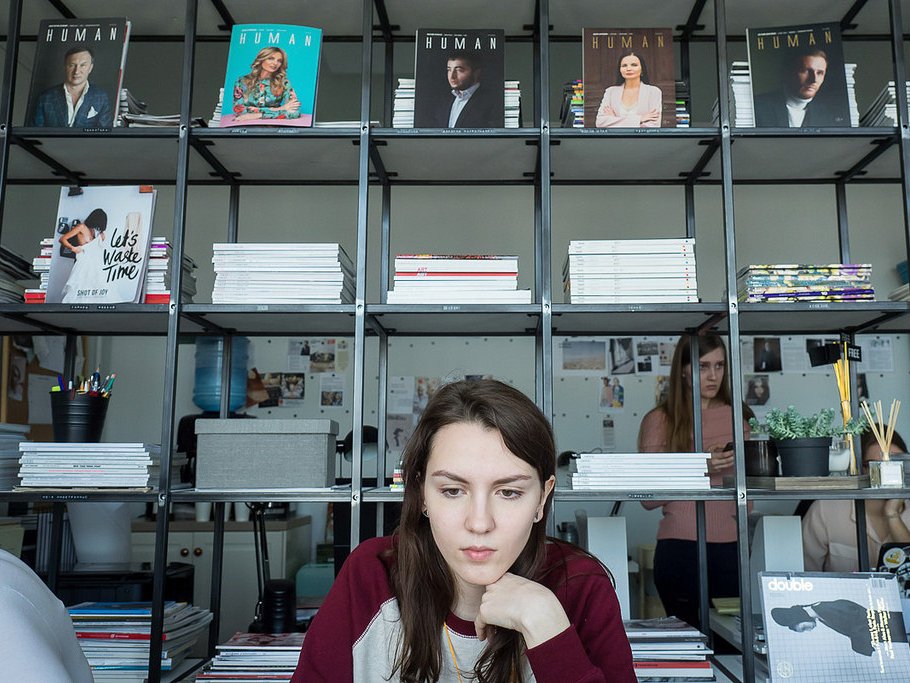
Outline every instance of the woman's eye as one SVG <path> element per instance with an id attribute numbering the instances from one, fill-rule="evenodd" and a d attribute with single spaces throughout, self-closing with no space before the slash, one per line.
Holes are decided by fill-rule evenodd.
<path id="1" fill-rule="evenodd" d="M 455 488 L 446 488 L 441 490 L 441 492 L 444 497 L 453 498 L 458 497 L 461 493 L 461 489 Z"/>
<path id="2" fill-rule="evenodd" d="M 500 491 L 500 493 L 504 499 L 516 499 L 521 497 L 522 492 L 517 490 L 511 489 L 504 489 Z"/>

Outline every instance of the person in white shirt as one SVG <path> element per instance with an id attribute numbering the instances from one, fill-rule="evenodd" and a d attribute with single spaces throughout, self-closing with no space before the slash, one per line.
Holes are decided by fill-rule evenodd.
<path id="1" fill-rule="evenodd" d="M 754 97 L 754 107 L 755 125 L 759 127 L 825 127 L 850 125 L 846 96 L 840 103 L 838 98 L 824 96 L 828 91 L 823 89 L 830 64 L 828 55 L 822 49 L 812 49 L 804 52 L 797 51 L 785 61 L 781 75 L 781 87 L 773 91 L 760 94 Z"/>
<path id="2" fill-rule="evenodd" d="M 71 620 L 63 604 L 28 566 L 8 552 L 0 550 L 0 680 L 21 683 L 92 683 L 93 677 L 86 658 L 78 644 Z"/>

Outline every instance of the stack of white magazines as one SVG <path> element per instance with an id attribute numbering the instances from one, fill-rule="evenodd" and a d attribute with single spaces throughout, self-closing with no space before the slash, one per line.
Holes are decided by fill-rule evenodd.
<path id="1" fill-rule="evenodd" d="M 212 304 L 254 303 L 261 304 L 333 304 L 352 303 L 355 292 L 354 266 L 343 248 L 337 243 L 217 243 L 213 245 L 215 280 L 212 296 Z"/>
<path id="2" fill-rule="evenodd" d="M 694 238 L 659 238 L 623 240 L 571 240 L 563 269 L 565 301 L 575 304 L 674 303 L 698 303 Z"/>
<path id="3" fill-rule="evenodd" d="M 464 254 L 460 255 L 430 254 L 398 254 L 394 261 L 394 288 L 388 292 L 388 304 L 472 304 L 476 303 L 527 304 L 531 302 L 531 290 L 518 288 L 518 257 L 513 255 Z"/>
<path id="4" fill-rule="evenodd" d="M 23 442 L 18 445 L 21 455 L 19 473 L 21 488 L 145 488 L 149 486 L 150 478 L 154 476 L 153 482 L 157 483 L 160 445 L 140 443 L 87 443 Z"/>
<path id="5" fill-rule="evenodd" d="M 31 427 L 27 425 L 0 423 L 0 490 L 9 491 L 16 483 L 18 467 L 19 450 L 18 446 Z"/>
<path id="6" fill-rule="evenodd" d="M 705 490 L 710 488 L 710 481 L 707 475 L 707 465 L 708 453 L 581 453 L 574 461 L 574 471 L 572 475 L 572 488 L 578 490 L 627 490 L 634 489 L 657 490 Z"/>

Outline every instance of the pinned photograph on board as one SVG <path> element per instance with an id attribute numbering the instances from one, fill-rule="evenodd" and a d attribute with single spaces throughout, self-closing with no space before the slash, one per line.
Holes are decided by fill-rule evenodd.
<path id="1" fill-rule="evenodd" d="M 610 350 L 611 370 L 611 374 L 633 374 L 635 371 L 635 366 L 633 358 L 633 346 L 631 337 L 625 337 L 621 338 L 611 338 L 609 341 Z"/>
<path id="2" fill-rule="evenodd" d="M 770 397 L 770 388 L 768 375 L 745 375 L 744 379 L 746 382 L 746 392 L 745 401 L 747 405 L 754 406 L 758 406 L 765 405 Z"/>
<path id="3" fill-rule="evenodd" d="M 755 373 L 764 372 L 780 372 L 782 368 L 781 357 L 780 339 L 775 337 L 756 337 L 754 340 L 753 351 L 754 365 L 753 369 Z"/>
<path id="4" fill-rule="evenodd" d="M 560 367 L 562 371 L 577 374 L 585 374 L 589 372 L 607 371 L 607 350 L 605 340 L 565 340 L 558 345 L 561 352 L 562 360 Z"/>

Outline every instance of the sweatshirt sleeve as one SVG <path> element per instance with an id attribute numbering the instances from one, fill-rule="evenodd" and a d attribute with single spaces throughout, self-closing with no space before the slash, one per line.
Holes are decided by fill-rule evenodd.
<path id="1" fill-rule="evenodd" d="M 805 571 L 824 571 L 828 554 L 829 540 L 821 503 L 823 501 L 815 501 L 809 508 L 802 522 L 804 562 Z"/>
<path id="2" fill-rule="evenodd" d="M 348 557 L 306 634 L 296 670 L 290 683 L 315 683 L 353 680 L 353 645 L 366 629 L 384 598 L 391 595 L 384 566 L 379 555 L 388 542 L 385 538 L 376 538 L 364 542 Z"/>
<path id="3" fill-rule="evenodd" d="M 558 635 L 526 652 L 537 683 L 635 683 L 636 677 L 633 668 L 631 650 L 622 622 L 619 604 L 610 578 L 595 561 L 586 559 L 576 563 L 590 568 L 580 575 L 576 566 L 566 584 L 554 591 L 565 609 L 571 625 Z"/>

